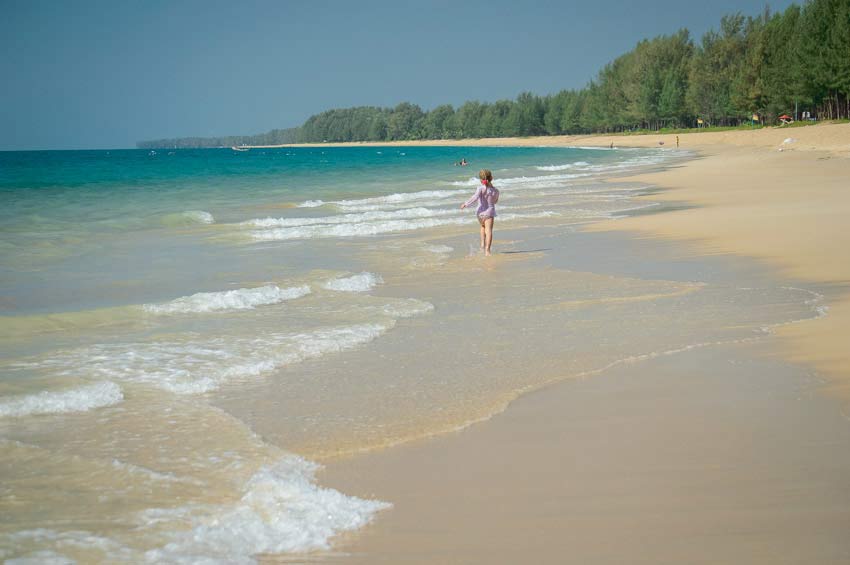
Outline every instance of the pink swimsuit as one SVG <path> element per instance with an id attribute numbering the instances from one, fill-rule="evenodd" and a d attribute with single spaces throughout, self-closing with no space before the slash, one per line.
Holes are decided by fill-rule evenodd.
<path id="1" fill-rule="evenodd" d="M 469 207 L 477 198 L 479 202 L 476 214 L 480 217 L 485 218 L 495 218 L 496 214 L 495 205 L 498 201 L 499 197 L 499 191 L 495 187 L 480 185 L 473 196 L 464 204 Z"/>

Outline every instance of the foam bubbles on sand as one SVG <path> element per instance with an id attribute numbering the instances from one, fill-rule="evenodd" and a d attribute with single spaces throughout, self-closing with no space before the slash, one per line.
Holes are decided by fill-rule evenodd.
<path id="1" fill-rule="evenodd" d="M 365 292 L 384 282 L 381 276 L 367 272 L 363 272 L 352 276 L 341 278 L 333 279 L 326 282 L 322 285 L 325 289 L 346 292 Z"/>
<path id="2" fill-rule="evenodd" d="M 142 306 L 146 311 L 156 314 L 200 313 L 227 310 L 238 310 L 253 309 L 258 306 L 275 304 L 288 300 L 292 300 L 310 294 L 311 290 L 307 285 L 285 288 L 281 288 L 275 285 L 267 285 L 262 287 L 250 288 L 242 288 L 234 290 L 217 292 L 203 292 L 179 298 L 164 304 L 149 304 Z"/>
<path id="3" fill-rule="evenodd" d="M 149 562 L 188 563 L 206 562 L 254 563 L 252 556 L 261 553 L 290 553 L 329 549 L 329 540 L 337 534 L 358 529 L 369 523 L 377 512 L 390 507 L 390 503 L 347 496 L 333 489 L 320 487 L 314 482 L 318 465 L 297 456 L 287 456 L 270 466 L 260 469 L 245 485 L 241 498 L 234 504 L 219 507 L 195 516 L 191 530 L 174 532 L 172 541 L 163 547 L 146 553 Z"/>
<path id="4" fill-rule="evenodd" d="M 0 417 L 18 417 L 32 415 L 83 412 L 93 409 L 117 404 L 123 400 L 123 395 L 120 387 L 112 382 L 106 381 L 59 391 L 44 391 L 34 394 L 11 397 L 0 401 Z"/>

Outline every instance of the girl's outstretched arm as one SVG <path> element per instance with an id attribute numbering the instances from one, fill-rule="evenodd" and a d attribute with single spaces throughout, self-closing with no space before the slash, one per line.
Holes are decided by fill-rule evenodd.
<path id="1" fill-rule="evenodd" d="M 482 190 L 482 186 L 479 186 L 471 198 L 463 204 L 461 205 L 461 209 L 463 209 L 469 206 L 477 199 L 478 199 Z"/>

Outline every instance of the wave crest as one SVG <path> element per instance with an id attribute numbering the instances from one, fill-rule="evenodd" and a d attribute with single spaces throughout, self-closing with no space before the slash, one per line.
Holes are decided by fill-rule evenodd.
<path id="1" fill-rule="evenodd" d="M 381 276 L 367 272 L 363 272 L 352 276 L 334 279 L 327 281 L 322 285 L 325 289 L 346 292 L 365 292 L 384 282 Z"/>
<path id="2" fill-rule="evenodd" d="M 311 293 L 310 287 L 306 285 L 286 288 L 281 288 L 275 285 L 267 285 L 262 287 L 250 288 L 243 288 L 227 291 L 197 293 L 189 296 L 181 297 L 164 304 L 147 304 L 142 306 L 147 312 L 158 314 L 202 313 L 225 310 L 238 310 L 253 309 L 258 306 L 269 305 L 301 297 Z"/>
<path id="3" fill-rule="evenodd" d="M 556 171 L 567 170 L 580 167 L 585 167 L 590 165 L 590 163 L 582 161 L 560 165 L 539 166 L 535 168 L 538 170 L 545 171 Z"/>
<path id="4" fill-rule="evenodd" d="M 150 386 L 176 394 L 199 394 L 218 389 L 222 384 L 237 379 L 254 377 L 269 373 L 276 368 L 332 353 L 342 352 L 372 341 L 393 327 L 395 321 L 391 320 L 384 324 L 365 324 L 326 328 L 304 333 L 268 333 L 248 338 L 234 338 L 224 337 L 199 339 L 196 335 L 185 341 L 164 341 L 140 343 L 101 344 L 54 354 L 49 360 L 29 365 L 34 368 L 62 367 L 65 372 L 85 370 L 87 374 Z"/>
<path id="5" fill-rule="evenodd" d="M 123 394 L 120 387 L 113 382 L 106 381 L 61 391 L 43 391 L 35 394 L 12 397 L 0 402 L 0 417 L 19 417 L 31 415 L 82 412 L 116 404 L 123 400 Z"/>
<path id="6" fill-rule="evenodd" d="M 173 540 L 164 547 L 146 552 L 146 560 L 154 562 L 244 562 L 259 553 L 290 553 L 329 549 L 329 540 L 337 534 L 358 529 L 369 523 L 378 511 L 391 507 L 389 503 L 348 496 L 336 490 L 318 486 L 314 479 L 319 465 L 296 456 L 288 456 L 254 474 L 244 487 L 243 494 L 235 504 L 213 509 L 212 514 L 197 518 L 191 530 L 174 532 Z"/>

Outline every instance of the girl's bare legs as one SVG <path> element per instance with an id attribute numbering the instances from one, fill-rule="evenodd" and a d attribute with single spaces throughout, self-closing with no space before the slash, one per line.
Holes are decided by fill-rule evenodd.
<path id="1" fill-rule="evenodd" d="M 483 250 L 485 249 L 486 239 L 485 222 L 486 221 L 479 217 L 480 229 L 480 249 Z"/>
<path id="2" fill-rule="evenodd" d="M 493 230 L 494 218 L 490 217 L 485 219 L 482 225 L 482 242 L 484 243 L 485 253 L 486 257 L 491 255 L 491 247 L 493 234 Z"/>

